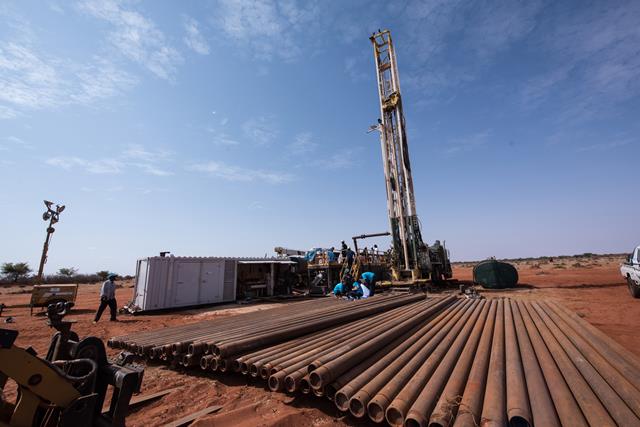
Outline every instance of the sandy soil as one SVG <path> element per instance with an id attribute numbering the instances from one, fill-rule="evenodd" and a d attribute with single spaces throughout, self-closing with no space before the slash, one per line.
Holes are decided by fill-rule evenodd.
<path id="1" fill-rule="evenodd" d="M 195 370 L 188 376 L 156 364 L 146 367 L 142 393 L 149 393 L 175 388 L 171 393 L 160 400 L 137 409 L 128 417 L 128 426 L 152 426 L 161 425 L 212 405 L 224 406 L 217 414 L 203 418 L 193 425 L 201 426 L 294 426 L 305 425 L 322 426 L 369 425 L 342 414 L 328 400 L 311 397 L 297 397 L 271 392 L 260 383 L 253 383 L 242 376 L 228 375 L 206 376 Z M 573 310 L 640 357 L 640 334 L 636 331 L 640 320 L 640 300 L 632 299 L 618 270 L 622 257 L 595 257 L 557 259 L 553 262 L 534 260 L 516 262 L 521 283 L 517 289 L 506 291 L 480 291 L 487 298 L 506 296 L 521 298 L 548 298 L 556 300 Z M 211 308 L 133 317 L 121 316 L 119 322 L 108 322 L 108 311 L 96 326 L 91 322 L 98 300 L 98 285 L 81 285 L 75 310 L 68 318 L 77 320 L 74 330 L 82 337 L 92 335 L 105 339 L 135 331 L 153 329 L 272 307 L 274 303 L 244 306 L 233 304 Z M 45 317 L 41 315 L 28 316 L 29 287 L 2 287 L 0 291 L 0 302 L 8 306 L 2 315 L 2 327 L 16 329 L 20 332 L 17 344 L 25 347 L 31 344 L 40 355 L 46 353 L 52 332 L 46 325 Z M 473 263 L 454 265 L 454 277 L 463 280 L 471 280 Z M 131 283 L 125 283 L 117 292 L 119 305 L 124 304 L 132 294 Z M 3 323 L 7 316 L 13 317 L 14 323 Z"/>

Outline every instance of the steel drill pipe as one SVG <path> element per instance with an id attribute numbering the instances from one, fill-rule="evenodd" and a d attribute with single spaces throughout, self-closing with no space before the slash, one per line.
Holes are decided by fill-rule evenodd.
<path id="1" fill-rule="evenodd" d="M 431 305 L 420 312 L 412 313 L 409 318 L 397 324 L 389 329 L 385 328 L 380 334 L 377 330 L 364 335 L 351 344 L 342 346 L 338 349 L 316 360 L 309 365 L 310 380 L 311 386 L 315 389 L 319 389 L 353 366 L 366 358 L 368 353 L 375 352 L 395 339 L 402 331 L 412 327 L 435 315 L 442 309 L 451 303 L 453 299 L 447 298 Z"/>
<path id="2" fill-rule="evenodd" d="M 520 301 L 519 305 L 521 313 L 526 312 L 541 335 L 570 390 L 572 395 L 579 405 L 582 412 L 590 425 L 607 426 L 615 426 L 616 424 L 589 385 L 576 368 L 571 360 L 566 354 L 563 348 L 556 340 L 532 307 L 531 307 Z"/>
<path id="3" fill-rule="evenodd" d="M 477 352 L 482 346 L 487 347 L 483 343 L 483 339 L 487 342 L 487 337 L 491 336 L 487 331 L 487 325 L 491 325 L 496 313 L 497 301 L 487 301 L 488 310 L 481 322 L 477 322 L 472 332 L 472 336 L 467 343 L 448 381 L 437 402 L 429 420 L 429 427 L 448 427 L 457 415 L 458 406 L 465 390 L 465 384 L 469 383 L 470 376 L 473 371 L 474 357 L 482 358 Z M 469 388 L 475 388 L 471 384 Z"/>
<path id="4" fill-rule="evenodd" d="M 461 311 L 448 321 L 418 352 L 414 354 L 410 360 L 404 363 L 398 373 L 385 384 L 370 400 L 367 405 L 367 412 L 370 418 L 376 422 L 382 422 L 385 418 L 385 411 L 399 392 L 405 387 L 406 381 L 413 377 L 427 359 L 449 333 L 453 330 L 459 329 L 470 315 L 473 307 L 470 301 L 463 306 Z"/>
<path id="5" fill-rule="evenodd" d="M 424 324 L 418 324 L 407 330 L 402 334 L 397 336 L 393 341 L 373 354 L 367 352 L 367 359 L 354 366 L 334 381 L 323 388 L 325 395 L 335 395 L 336 390 L 341 388 L 348 383 L 378 362 L 384 360 L 395 353 L 399 355 L 399 351 L 406 347 L 413 341 L 410 341 L 415 335 L 419 335 L 419 332 L 424 328 Z"/>
<path id="6" fill-rule="evenodd" d="M 615 358 L 607 359 L 600 354 L 599 351 L 577 333 L 571 333 L 571 326 L 566 322 L 545 304 L 535 304 L 537 308 L 543 310 L 554 323 L 557 328 L 563 332 L 580 353 L 599 373 L 611 386 L 637 416 L 640 415 L 640 390 L 636 387 L 640 387 L 640 377 L 639 373 L 632 370 L 625 369 L 625 366 L 620 366 L 620 370 L 616 369 L 612 363 L 619 358 Z"/>
<path id="7" fill-rule="evenodd" d="M 425 346 L 441 328 L 445 326 L 466 305 L 470 305 L 468 301 L 457 300 L 436 316 L 421 326 L 420 330 L 402 343 L 398 345 L 379 360 L 373 362 L 369 368 L 361 375 L 355 378 L 347 380 L 343 377 L 337 378 L 338 382 L 343 381 L 345 385 L 340 388 L 336 394 L 335 404 L 338 408 L 345 411 L 349 410 L 355 417 L 363 417 L 366 413 L 366 407 L 371 398 L 405 366 L 417 352 Z M 348 371 L 345 375 L 349 375 Z"/>
<path id="8" fill-rule="evenodd" d="M 508 299 L 504 302 L 505 352 L 506 384 L 506 399 L 507 419 L 510 426 L 519 427 L 530 427 L 532 424 L 532 418 L 528 394 L 524 379 L 525 378 L 522 360 L 519 349 L 512 309 Z"/>
<path id="9" fill-rule="evenodd" d="M 299 385 L 300 380 L 308 374 L 308 369 L 309 363 L 319 356 L 333 353 L 334 343 L 329 343 L 321 348 L 321 350 L 313 349 L 296 359 L 298 362 L 285 366 L 279 371 L 269 377 L 268 384 L 271 390 L 276 391 L 280 390 L 283 386 L 290 392 L 296 391 Z M 413 310 L 420 310 L 421 308 L 430 306 L 431 301 L 425 301 L 414 304 L 412 310 L 401 310 L 402 315 L 397 317 L 397 310 L 381 314 L 376 317 L 380 323 L 375 327 L 371 329 L 370 335 L 378 334 L 382 331 L 387 329 L 389 325 L 397 324 L 407 317 L 412 315 Z M 341 349 L 349 348 L 350 343 L 361 340 L 361 337 L 356 333 L 349 339 L 341 343 Z M 357 327 L 353 330 L 357 333 Z"/>
<path id="10" fill-rule="evenodd" d="M 544 305 L 552 310 L 569 325 L 576 333 L 589 342 L 592 347 L 602 355 L 619 371 L 634 384 L 640 384 L 640 359 L 624 347 L 613 340 L 600 330 L 583 319 L 576 314 L 561 306 L 554 302 L 545 302 Z"/>
<path id="11" fill-rule="evenodd" d="M 619 385 L 624 388 L 615 390 L 606 381 L 614 381 L 616 377 L 605 380 L 591 364 L 587 360 L 587 356 L 582 354 L 553 322 L 539 305 L 535 302 L 528 305 L 534 309 L 561 346 L 574 365 L 584 377 L 616 423 L 623 426 L 640 425 L 640 420 L 629 407 L 628 404 L 637 408 L 639 403 L 637 389 L 635 394 L 630 394 L 630 389 L 635 388 L 631 385 L 626 386 L 620 381 Z M 631 395 L 630 399 L 626 402 L 620 397 L 623 392 Z"/>
<path id="12" fill-rule="evenodd" d="M 546 344 L 542 335 L 535 325 L 531 317 L 522 302 L 513 302 L 520 313 L 521 317 L 526 329 L 527 334 L 531 341 L 537 360 L 542 371 L 560 421 L 561 425 L 574 425 L 582 427 L 589 425 L 582 412 L 575 397 L 566 382 L 559 366 L 557 365 L 551 350 Z"/>
<path id="13" fill-rule="evenodd" d="M 419 306 L 411 305 L 396 308 L 387 312 L 381 313 L 374 316 L 354 321 L 346 331 L 341 327 L 335 327 L 309 335 L 309 339 L 288 348 L 288 352 L 284 355 L 281 353 L 274 357 L 274 354 L 267 355 L 257 361 L 257 365 L 267 364 L 269 369 L 283 362 L 292 362 L 294 358 L 307 353 L 312 349 L 325 344 L 336 344 L 356 336 L 361 335 L 359 328 L 374 323 L 379 326 L 386 322 L 391 321 L 395 318 L 408 314 L 415 310 L 419 309 Z M 428 304 L 433 300 L 426 300 Z"/>
<path id="14" fill-rule="evenodd" d="M 330 353 L 336 355 L 335 348 L 338 344 L 343 351 L 349 346 L 361 341 L 369 336 L 374 336 L 380 332 L 377 331 L 383 331 L 409 317 L 414 316 L 414 312 L 426 309 L 435 302 L 429 300 L 412 305 L 400 307 L 388 312 L 382 313 L 370 318 L 361 319 L 350 324 L 347 333 L 340 327 L 319 334 L 321 339 L 315 342 L 311 349 L 305 345 L 287 355 L 273 360 L 269 363 L 270 367 L 277 371 L 304 360 L 308 363 L 321 354 L 325 354 Z M 372 328 L 368 326 L 373 322 L 376 326 Z M 363 335 L 362 330 L 369 330 Z"/>
<path id="15" fill-rule="evenodd" d="M 330 320 L 337 314 L 345 315 L 357 313 L 369 307 L 387 303 L 400 301 L 399 305 L 404 305 L 410 301 L 402 301 L 402 297 L 386 297 L 377 300 L 373 299 L 348 303 L 350 302 L 343 301 L 347 304 L 328 311 L 326 310 L 318 309 L 314 311 L 306 312 L 299 316 L 279 318 L 277 322 L 271 322 L 257 327 L 253 324 L 243 328 L 225 332 L 224 334 L 216 333 L 210 334 L 209 337 L 201 335 L 198 339 L 207 341 L 209 348 L 209 353 L 214 354 L 216 345 L 223 345 L 238 339 L 252 340 L 254 338 L 283 330 L 288 326 L 297 326 L 310 323 L 310 319 L 317 323 L 323 320 Z"/>
<path id="16" fill-rule="evenodd" d="M 432 412 L 442 391 L 450 380 L 457 380 L 456 376 L 452 375 L 458 367 L 464 366 L 459 359 L 463 353 L 464 349 L 470 347 L 474 349 L 480 337 L 489 309 L 489 304 L 482 301 L 477 304 L 478 317 L 470 319 L 447 352 L 430 378 L 411 406 L 405 417 L 405 425 L 408 427 L 426 427 L 429 422 L 429 416 Z M 471 358 L 468 358 L 468 363 L 466 366 L 470 366 Z M 458 374 L 464 376 L 467 372 Z"/>
<path id="17" fill-rule="evenodd" d="M 409 379 L 401 390 L 395 397 L 385 412 L 385 417 L 389 424 L 402 426 L 408 411 L 432 376 L 435 371 L 449 350 L 453 347 L 459 348 L 458 342 L 465 342 L 472 328 L 474 320 L 479 317 L 481 305 L 476 303 L 471 306 L 469 314 L 460 325 L 456 325 L 452 330 L 435 349 L 423 363 L 413 377 Z"/>
<path id="18" fill-rule="evenodd" d="M 523 378 L 526 378 L 527 392 L 531 409 L 532 424 L 553 427 L 560 427 L 560 422 L 545 379 L 530 338 L 526 331 L 526 328 L 519 309 L 516 303 L 509 300 L 509 305 L 512 310 L 516 335 L 522 359 L 524 374 Z"/>
<path id="19" fill-rule="evenodd" d="M 212 354 L 222 357 L 229 357 L 235 354 L 249 351 L 276 343 L 284 339 L 296 338 L 305 334 L 327 328 L 337 323 L 352 321 L 391 309 L 399 306 L 426 299 L 422 294 L 385 302 L 381 304 L 365 307 L 362 310 L 345 313 L 337 313 L 333 316 L 328 317 L 288 328 L 287 328 L 268 334 L 257 335 L 253 337 L 240 339 L 224 344 L 214 344 Z"/>

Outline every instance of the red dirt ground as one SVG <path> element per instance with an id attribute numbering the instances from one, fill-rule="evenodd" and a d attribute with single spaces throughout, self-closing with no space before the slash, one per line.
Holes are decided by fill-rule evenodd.
<path id="1" fill-rule="evenodd" d="M 327 426 L 368 425 L 339 412 L 330 401 L 313 397 L 297 397 L 271 392 L 260 383 L 253 384 L 244 377 L 235 375 L 206 376 L 194 370 L 192 375 L 185 375 L 157 365 L 146 367 L 142 393 L 151 393 L 171 388 L 177 389 L 159 400 L 135 410 L 128 418 L 127 424 L 131 426 L 159 426 L 212 405 L 224 406 L 217 414 L 203 418 L 192 425 L 200 426 L 297 426 L 302 425 Z M 640 301 L 631 297 L 619 272 L 620 257 L 595 257 L 591 258 L 567 258 L 553 262 L 534 260 L 515 263 L 519 271 L 521 284 L 517 289 L 506 291 L 480 291 L 485 297 L 508 296 L 518 298 L 547 298 L 556 300 L 573 310 L 640 357 L 640 335 L 636 326 L 640 323 Z M 108 311 L 96 326 L 91 322 L 98 300 L 99 285 L 81 285 L 75 309 L 67 318 L 78 320 L 73 329 L 82 337 L 92 335 L 104 339 L 136 331 L 154 329 L 221 316 L 235 315 L 241 312 L 270 308 L 273 304 L 242 306 L 234 304 L 179 312 L 140 316 L 121 316 L 119 322 L 108 322 Z M 45 354 L 53 331 L 47 327 L 45 317 L 41 315 L 30 317 L 27 305 L 30 296 L 28 287 L 2 287 L 0 291 L 0 302 L 8 306 L 3 313 L 0 321 L 11 315 L 16 323 L 2 323 L 2 327 L 17 329 L 20 333 L 16 344 L 24 347 L 31 345 L 41 354 Z M 454 265 L 454 277 L 461 280 L 471 280 L 473 263 Z M 123 305 L 132 294 L 131 283 L 125 283 L 117 293 L 119 304 Z"/>

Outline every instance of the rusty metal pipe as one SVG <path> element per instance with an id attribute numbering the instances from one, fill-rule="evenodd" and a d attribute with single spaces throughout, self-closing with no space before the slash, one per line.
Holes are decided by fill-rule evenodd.
<path id="1" fill-rule="evenodd" d="M 442 361 L 447 360 L 444 370 L 453 365 L 450 360 L 456 359 L 466 342 L 474 324 L 481 312 L 482 306 L 478 301 L 474 301 L 469 310 L 469 314 L 461 324 L 455 326 L 451 333 L 447 335 L 411 378 L 407 378 L 407 382 L 388 407 L 384 416 L 391 425 L 403 425 L 409 411 L 420 396 L 425 387 L 434 379 L 433 375 L 437 373 Z M 429 399 L 425 399 L 424 405 L 428 404 Z M 439 383 L 437 377 L 434 383 Z M 429 422 L 426 416 L 424 422 Z"/>
<path id="2" fill-rule="evenodd" d="M 410 408 L 405 418 L 405 425 L 426 427 L 429 422 L 429 416 L 438 402 L 438 397 L 442 395 L 449 383 L 456 381 L 461 389 L 471 365 L 472 358 L 481 335 L 490 307 L 489 302 L 481 301 L 476 304 L 480 310 L 477 318 L 471 318 L 465 327 L 458 336 L 441 362 Z"/>
<path id="3" fill-rule="evenodd" d="M 335 403 L 339 409 L 345 411 L 350 410 L 353 415 L 360 418 L 366 415 L 366 408 L 369 401 L 375 394 L 409 362 L 414 355 L 430 341 L 437 332 L 449 322 L 463 307 L 469 303 L 458 300 L 444 310 L 435 317 L 421 326 L 420 331 L 412 336 L 373 364 L 360 376 L 346 382 L 344 386 L 340 388 L 336 394 Z M 339 377 L 336 382 L 345 381 L 344 377 Z"/>
<path id="4" fill-rule="evenodd" d="M 351 344 L 342 346 L 336 350 L 316 360 L 309 365 L 310 381 L 312 388 L 319 389 L 331 382 L 340 375 L 356 364 L 366 359 L 367 355 L 378 350 L 386 345 L 406 330 L 434 316 L 453 301 L 449 298 L 445 298 L 412 315 L 407 319 L 390 328 L 385 327 L 383 332 L 373 330 L 373 333 L 365 334 Z"/>
<path id="5" fill-rule="evenodd" d="M 510 301 L 509 305 L 511 308 L 513 315 L 515 329 L 524 371 L 526 374 L 526 380 L 527 392 L 531 409 L 532 417 L 532 424 L 553 427 L 560 427 L 560 422 L 552 399 L 546 383 L 543 374 L 530 338 L 528 334 L 518 306 L 514 301 Z"/>
<path id="6" fill-rule="evenodd" d="M 405 362 L 395 376 L 388 381 L 369 401 L 367 405 L 367 412 L 370 418 L 376 422 L 382 422 L 385 418 L 385 411 L 399 392 L 403 389 L 408 379 L 413 377 L 426 360 L 443 340 L 451 331 L 456 329 L 456 325 L 461 325 L 471 313 L 470 309 L 472 306 L 470 301 L 466 301 L 459 312 L 446 323 L 418 352 L 414 354 L 410 360 Z"/>
<path id="7" fill-rule="evenodd" d="M 585 380 L 573 364 L 571 360 L 567 355 L 562 347 L 553 336 L 544 322 L 538 315 L 536 311 L 529 305 L 523 302 L 519 303 L 520 311 L 524 314 L 525 309 L 542 337 L 561 373 L 570 389 L 572 394 L 590 425 L 596 425 L 601 426 L 616 424 Z"/>
<path id="8" fill-rule="evenodd" d="M 581 353 L 570 341 L 541 307 L 535 301 L 528 304 L 537 314 L 551 333 L 562 347 L 573 364 L 582 375 L 608 412 L 618 425 L 626 426 L 635 425 L 640 425 L 640 420 L 621 398 L 618 393 L 625 391 L 630 392 L 628 387 L 624 390 L 614 390 L 590 363 L 586 360 L 586 356 Z M 628 403 L 633 405 L 633 398 Z M 637 407 L 640 403 L 636 401 L 635 407 Z M 614 380 L 609 377 L 608 380 Z"/>
<path id="9" fill-rule="evenodd" d="M 212 348 L 212 353 L 221 357 L 229 357 L 235 354 L 249 351 L 276 343 L 284 339 L 296 338 L 305 334 L 327 328 L 337 323 L 347 322 L 359 319 L 416 301 L 423 300 L 424 296 L 418 295 L 405 299 L 401 299 L 390 301 L 384 303 L 367 307 L 355 312 L 343 313 L 337 313 L 333 316 L 317 320 L 314 322 L 295 326 L 279 330 L 268 334 L 264 334 L 249 338 L 243 338 L 224 344 L 214 344 Z"/>

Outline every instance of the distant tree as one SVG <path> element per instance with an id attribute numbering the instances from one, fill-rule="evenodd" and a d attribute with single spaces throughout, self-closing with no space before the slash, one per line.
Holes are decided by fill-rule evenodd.
<path id="1" fill-rule="evenodd" d="M 77 268 L 73 267 L 67 267 L 63 268 L 60 268 L 58 272 L 59 275 L 67 277 L 71 277 L 77 274 L 78 270 Z"/>
<path id="2" fill-rule="evenodd" d="M 106 280 L 109 274 L 109 271 L 103 270 L 104 271 L 100 271 L 96 272 L 96 275 L 102 280 Z"/>
<path id="3" fill-rule="evenodd" d="M 1 270 L 2 274 L 11 278 L 15 284 L 18 280 L 22 277 L 26 276 L 32 271 L 28 264 L 29 263 L 22 262 L 18 263 L 4 263 Z"/>

